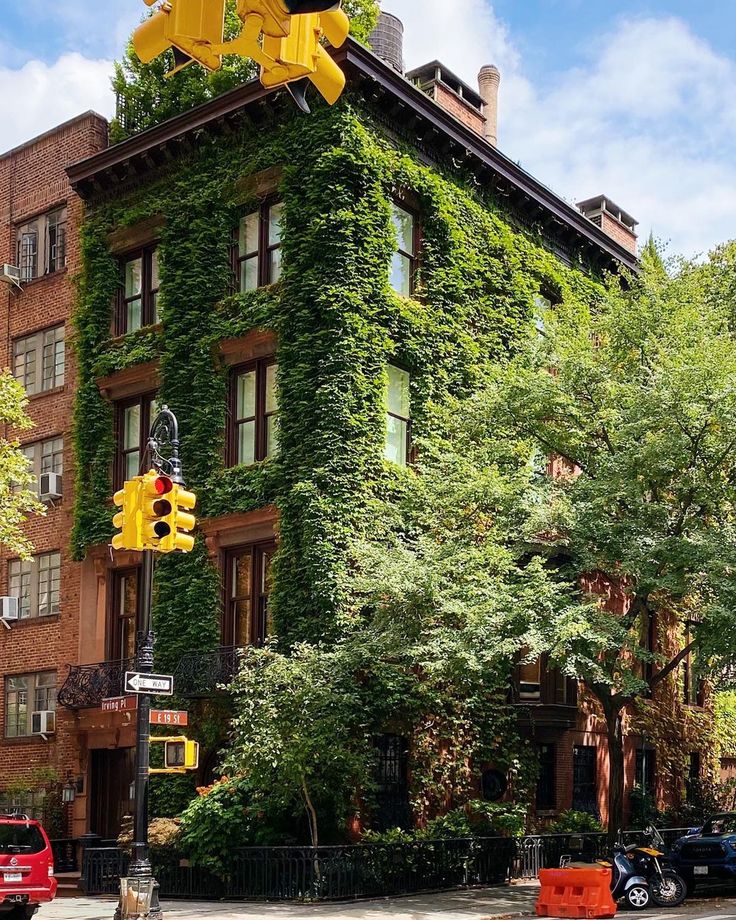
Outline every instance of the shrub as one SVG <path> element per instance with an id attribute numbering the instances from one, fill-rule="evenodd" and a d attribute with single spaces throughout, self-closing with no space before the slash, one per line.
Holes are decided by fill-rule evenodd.
<path id="1" fill-rule="evenodd" d="M 556 820 L 547 828 L 547 832 L 551 834 L 597 832 L 603 832 L 604 828 L 596 817 L 588 813 L 570 810 L 561 813 Z"/>

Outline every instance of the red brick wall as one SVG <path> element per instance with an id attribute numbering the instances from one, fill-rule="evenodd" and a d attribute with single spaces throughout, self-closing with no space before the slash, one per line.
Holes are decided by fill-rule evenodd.
<path id="1" fill-rule="evenodd" d="M 25 528 L 37 552 L 58 551 L 62 553 L 60 616 L 15 623 L 10 630 L 0 629 L 0 791 L 40 766 L 53 766 L 64 781 L 68 770 L 77 775 L 80 757 L 73 713 L 58 708 L 56 734 L 48 739 L 5 739 L 5 676 L 47 670 L 57 671 L 57 688 L 65 679 L 68 664 L 78 661 L 80 598 L 80 566 L 69 557 L 69 539 L 72 521 L 74 466 L 71 432 L 76 372 L 71 344 L 74 291 L 72 280 L 80 265 L 78 230 L 84 206 L 69 187 L 65 167 L 107 146 L 107 124 L 102 118 L 89 112 L 0 157 L 0 262 L 16 263 L 15 227 L 29 219 L 63 204 L 67 204 L 67 269 L 23 285 L 21 292 L 0 284 L 0 369 L 12 364 L 12 341 L 18 337 L 59 324 L 65 324 L 65 380 L 63 388 L 31 396 L 28 412 L 36 427 L 17 435 L 24 444 L 60 434 L 64 439 L 63 499 L 42 518 L 31 519 Z M 8 593 L 8 554 L 0 548 L 0 595 Z"/>
<path id="2" fill-rule="evenodd" d="M 485 121 L 485 116 L 451 90 L 439 83 L 434 84 L 434 98 L 440 105 L 466 125 L 478 133 L 482 135 L 484 131 Z"/>
<path id="3" fill-rule="evenodd" d="M 602 228 L 607 234 L 632 253 L 637 254 L 637 235 L 623 224 L 604 211 L 602 214 Z"/>

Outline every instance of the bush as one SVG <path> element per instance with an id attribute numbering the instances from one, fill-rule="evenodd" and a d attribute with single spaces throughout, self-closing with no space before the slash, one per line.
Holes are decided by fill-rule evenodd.
<path id="1" fill-rule="evenodd" d="M 570 810 L 561 813 L 556 820 L 547 829 L 547 833 L 553 834 L 574 833 L 586 833 L 603 832 L 604 829 L 598 819 L 589 813 Z"/>
<path id="2" fill-rule="evenodd" d="M 408 832 L 397 828 L 383 832 L 367 831 L 362 835 L 362 843 L 408 843 L 419 841 L 442 839 L 460 839 L 476 837 L 515 836 L 523 833 L 526 814 L 526 809 L 521 805 L 505 802 L 488 802 L 481 800 L 472 800 L 465 805 L 432 820 L 423 828 Z"/>

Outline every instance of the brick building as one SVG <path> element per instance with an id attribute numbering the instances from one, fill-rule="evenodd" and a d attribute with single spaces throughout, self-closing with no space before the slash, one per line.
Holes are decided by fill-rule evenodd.
<path id="1" fill-rule="evenodd" d="M 22 562 L 0 551 L 0 595 L 19 598 L 18 618 L 0 631 L 0 672 L 3 684 L 0 703 L 3 737 L 0 743 L 0 796 L 9 784 L 32 779 L 33 772 L 50 767 L 62 782 L 81 773 L 80 753 L 71 712 L 55 709 L 56 691 L 66 677 L 68 664 L 77 660 L 79 642 L 80 566 L 71 560 L 69 543 L 74 495 L 75 469 L 71 433 L 77 377 L 72 348 L 72 315 L 75 293 L 72 279 L 79 269 L 79 230 L 84 206 L 72 190 L 65 171 L 68 165 L 107 147 L 107 122 L 90 111 L 0 156 L 0 261 L 20 268 L 18 285 L 6 278 L 0 289 L 0 366 L 11 368 L 29 395 L 28 412 L 36 427 L 18 434 L 30 463 L 45 491 L 46 517 L 31 520 L 26 528 L 36 550 L 31 562 Z"/>
<path id="2" fill-rule="evenodd" d="M 0 556 L 0 593 L 26 597 L 23 620 L 0 632 L 0 663 L 5 685 L 0 711 L 5 736 L 0 743 L 0 789 L 35 765 L 50 765 L 78 781 L 71 831 L 113 836 L 129 808 L 134 737 L 132 712 L 101 712 L 102 699 L 120 694 L 122 674 L 133 656 L 139 561 L 133 553 L 111 554 L 102 534 L 110 532 L 108 496 L 128 475 L 138 472 L 156 400 L 166 399 L 184 416 L 189 401 L 176 402 L 175 365 L 192 359 L 191 390 L 195 400 L 209 360 L 214 375 L 211 402 L 222 423 L 213 428 L 218 462 L 206 468 L 198 456 L 184 453 L 201 494 L 226 488 L 234 509 L 212 501 L 202 516 L 203 555 L 192 562 L 195 576 L 219 581 L 206 639 L 193 641 L 190 623 L 203 611 L 186 608 L 186 597 L 168 598 L 181 618 L 168 635 L 178 690 L 200 714 L 231 675 L 239 648 L 269 633 L 270 562 L 282 536 L 281 520 L 295 508 L 265 488 L 274 451 L 278 366 L 296 358 L 288 329 L 233 323 L 222 333 L 208 329 L 207 354 L 183 352 L 170 319 L 184 292 L 169 280 L 180 257 L 173 247 L 186 241 L 196 262 L 212 264 L 212 289 L 200 289 L 201 309 L 215 323 L 225 293 L 277 297 L 282 269 L 283 163 L 252 155 L 255 166 L 237 161 L 238 151 L 251 143 L 254 126 L 265 132 L 295 130 L 289 100 L 253 82 L 107 149 L 105 121 L 88 113 L 0 159 L 3 192 L 2 251 L 22 269 L 21 290 L 0 291 L 6 331 L 1 361 L 26 375 L 36 429 L 23 442 L 42 444 L 32 458 L 39 471 L 62 471 L 63 497 L 50 506 L 47 518 L 29 525 L 40 558 L 27 570 Z M 495 149 L 497 70 L 485 67 L 477 91 L 435 61 L 404 76 L 399 60 L 385 61 L 351 40 L 336 55 L 347 75 L 351 103 L 366 113 L 369 130 L 392 149 L 405 145 L 423 169 L 461 172 L 493 200 L 493 210 L 520 239 L 526 235 L 564 269 L 597 274 L 623 266 L 636 269 L 635 221 L 601 196 L 574 209 Z M 537 811 L 549 817 L 571 807 L 605 814 L 605 734 L 575 685 L 539 663 L 519 672 L 516 702 L 523 733 L 537 748 L 541 766 Z M 74 465 L 70 439 L 76 373 L 67 348 L 62 374 L 59 353 L 69 336 L 82 200 L 97 229 L 96 265 L 114 273 L 82 305 L 89 369 L 81 384 L 77 411 L 92 409 L 98 429 L 87 429 L 76 459 L 85 493 L 77 507 L 81 563 L 70 559 Z M 210 156 L 221 157 L 228 214 L 238 212 L 217 250 L 200 251 L 160 192 L 174 186 L 205 144 Z M 398 243 L 387 276 L 394 295 L 411 298 L 422 261 L 421 204 L 415 188 L 390 201 Z M 387 407 L 385 445 L 371 445 L 387 462 L 403 466 L 409 457 L 410 393 L 423 368 L 388 364 L 385 372 L 394 403 Z M 653 783 L 647 740 L 631 736 L 626 781 L 631 787 L 636 771 Z M 56 733 L 33 735 L 32 712 L 56 710 Z M 334 382 L 322 364 L 312 370 L 315 395 Z M 204 752 L 199 781 L 207 782 L 217 761 L 217 749 Z M 110 470 L 101 494 L 92 492 L 91 470 Z M 386 758 L 402 759 L 393 735 L 383 741 Z M 298 422 L 281 411 L 287 456 L 289 426 Z M 67 228 L 64 260 L 58 254 L 61 227 Z M 42 356 L 36 366 L 27 356 L 36 348 Z M 537 297 L 550 294 L 540 278 Z M 93 522 L 95 504 L 105 518 Z M 233 281 L 220 280 L 232 268 Z"/>

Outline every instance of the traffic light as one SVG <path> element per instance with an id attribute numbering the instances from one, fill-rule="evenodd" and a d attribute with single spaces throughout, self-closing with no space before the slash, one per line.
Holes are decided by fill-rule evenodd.
<path id="1" fill-rule="evenodd" d="M 124 488 L 114 494 L 114 504 L 121 509 L 113 518 L 113 524 L 120 532 L 113 537 L 112 544 L 114 549 L 119 550 L 125 549 L 132 550 L 138 550 L 142 548 L 139 516 L 141 496 L 141 476 L 124 483 Z"/>
<path id="2" fill-rule="evenodd" d="M 189 512 L 196 506 L 196 495 L 188 491 L 181 485 L 175 485 L 172 494 L 171 501 L 173 508 L 171 519 L 171 535 L 166 542 L 168 552 L 179 550 L 185 552 L 190 552 L 194 546 L 194 538 L 189 532 L 194 529 L 196 522 L 195 516 Z"/>
<path id="3" fill-rule="evenodd" d="M 346 82 L 344 74 L 323 46 L 321 40 L 324 35 L 335 48 L 344 43 L 349 33 L 349 19 L 340 7 L 330 11 L 295 15 L 290 18 L 288 35 L 281 37 L 264 33 L 262 47 L 264 55 L 271 59 L 272 63 L 262 63 L 261 83 L 266 87 L 274 87 L 309 80 L 330 104 L 334 104 L 343 92 Z M 292 93 L 302 108 L 308 111 L 304 97 L 304 82 Z"/>
<path id="4" fill-rule="evenodd" d="M 225 0 L 165 0 L 161 7 L 133 31 L 132 44 L 141 62 L 149 63 L 169 48 L 173 50 L 175 65 L 168 77 L 196 61 L 211 70 L 220 69 L 222 62 L 221 54 L 215 51 L 212 46 L 219 46 L 223 43 L 224 33 Z M 150 7 L 157 0 L 143 0 Z"/>
<path id="5" fill-rule="evenodd" d="M 199 744 L 183 736 L 165 737 L 150 737 L 150 744 L 164 743 L 164 767 L 149 768 L 149 773 L 153 775 L 164 774 L 181 774 L 198 769 L 199 761 Z"/>
<path id="6" fill-rule="evenodd" d="M 142 488 L 141 515 L 141 540 L 143 549 L 167 552 L 167 540 L 173 532 L 173 493 L 175 485 L 171 478 L 152 470 L 143 477 Z"/>

